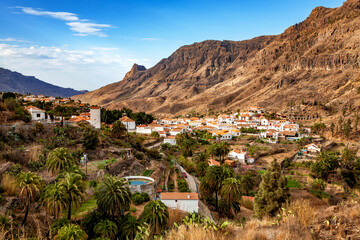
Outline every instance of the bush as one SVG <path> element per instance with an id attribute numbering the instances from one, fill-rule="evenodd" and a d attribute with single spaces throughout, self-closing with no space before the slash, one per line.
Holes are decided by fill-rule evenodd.
<path id="1" fill-rule="evenodd" d="M 181 179 L 180 179 L 177 181 L 178 185 L 178 190 L 181 192 L 188 192 L 190 191 L 187 186 L 187 182 L 185 180 Z"/>
<path id="2" fill-rule="evenodd" d="M 83 132 L 82 137 L 82 143 L 84 148 L 88 150 L 92 150 L 95 149 L 99 141 L 98 135 L 98 131 L 96 129 L 88 127 L 86 127 Z"/>
<path id="3" fill-rule="evenodd" d="M 144 202 L 150 201 L 150 196 L 146 193 L 145 192 L 141 193 L 141 194 L 144 200 Z"/>
<path id="4" fill-rule="evenodd" d="M 135 157 L 136 158 L 140 160 L 143 160 L 144 158 L 144 153 L 137 151 L 137 153 L 136 151 L 134 155 Z"/>
<path id="5" fill-rule="evenodd" d="M 16 176 L 20 173 L 22 169 L 20 164 L 16 163 L 18 164 L 15 164 L 9 167 L 10 168 L 6 171 L 12 176 Z"/>
<path id="6" fill-rule="evenodd" d="M 144 199 L 142 195 L 140 194 L 136 194 L 136 193 L 132 196 L 132 200 L 135 205 L 139 205 L 143 203 L 144 201 Z"/>

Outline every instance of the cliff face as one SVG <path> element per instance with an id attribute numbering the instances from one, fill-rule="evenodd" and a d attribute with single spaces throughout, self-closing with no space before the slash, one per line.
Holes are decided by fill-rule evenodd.
<path id="1" fill-rule="evenodd" d="M 251 105 L 258 105 L 278 110 L 282 109 L 290 102 L 312 99 L 324 102 L 339 101 L 360 105 L 357 89 L 359 85 L 360 23 L 360 0 L 348 0 L 342 7 L 331 9 L 321 7 L 315 8 L 306 20 L 287 29 L 283 34 L 276 36 L 264 36 L 244 41 L 206 41 L 181 47 L 169 57 L 162 60 L 153 67 L 147 70 L 136 65 L 132 69 L 123 80 L 77 97 L 83 101 L 104 106 L 110 108 L 120 108 L 124 106 L 137 110 L 158 113 L 174 114 L 186 112 L 194 109 L 201 111 L 212 109 L 241 109 Z"/>

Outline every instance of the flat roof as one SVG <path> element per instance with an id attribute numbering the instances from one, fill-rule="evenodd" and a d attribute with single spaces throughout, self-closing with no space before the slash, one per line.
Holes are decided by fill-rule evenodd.
<path id="1" fill-rule="evenodd" d="M 173 192 L 166 192 L 168 193 L 162 192 L 160 198 L 163 200 L 198 200 L 198 194 L 196 193 L 191 193 Z"/>

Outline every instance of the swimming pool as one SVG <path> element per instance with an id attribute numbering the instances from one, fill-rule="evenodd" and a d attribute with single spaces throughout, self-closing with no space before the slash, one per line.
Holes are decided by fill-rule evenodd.
<path id="1" fill-rule="evenodd" d="M 150 181 L 143 179 L 129 179 L 128 182 L 130 185 L 143 185 L 149 183 Z"/>

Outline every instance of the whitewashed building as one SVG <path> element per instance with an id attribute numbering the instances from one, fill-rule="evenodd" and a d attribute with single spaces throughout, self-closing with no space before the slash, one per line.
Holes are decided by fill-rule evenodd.
<path id="1" fill-rule="evenodd" d="M 169 136 L 165 138 L 164 139 L 164 143 L 169 143 L 171 145 L 176 145 L 176 136 Z"/>
<path id="2" fill-rule="evenodd" d="M 46 120 L 45 119 L 45 111 L 36 107 L 32 106 L 28 106 L 24 108 L 29 111 L 31 115 L 31 119 L 34 121 Z"/>
<path id="3" fill-rule="evenodd" d="M 172 192 L 169 192 L 165 193 L 161 193 L 160 198 L 163 203 L 168 207 L 174 209 L 176 209 L 187 212 L 195 212 L 197 213 L 199 209 L 199 201 L 198 194 L 196 193 L 190 193 Z"/>
<path id="4" fill-rule="evenodd" d="M 135 130 L 136 128 L 136 122 L 130 118 L 126 116 L 124 118 L 123 116 L 120 120 L 125 126 L 128 130 Z"/>

